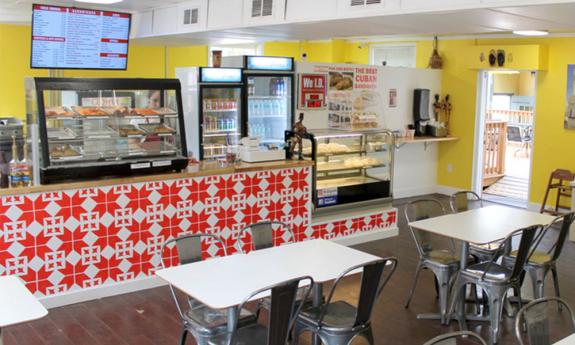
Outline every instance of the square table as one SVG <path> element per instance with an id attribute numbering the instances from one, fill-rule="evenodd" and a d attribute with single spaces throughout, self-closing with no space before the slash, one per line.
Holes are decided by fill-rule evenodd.
<path id="1" fill-rule="evenodd" d="M 158 270 L 156 274 L 176 288 L 189 296 L 214 309 L 227 309 L 228 321 L 228 330 L 232 331 L 235 321 L 236 309 L 248 295 L 262 288 L 303 276 L 311 276 L 314 280 L 313 299 L 314 305 L 319 306 L 323 295 L 322 284 L 337 278 L 346 270 L 355 266 L 367 264 L 382 259 L 376 256 L 325 240 L 310 240 L 254 251 L 247 254 L 237 254 Z"/>
<path id="2" fill-rule="evenodd" d="M 42 318 L 47 315 L 47 311 L 30 292 L 18 278 L 14 276 L 5 276 L 0 278 L 0 345 L 3 344 L 2 328 L 13 325 Z"/>
<path id="3" fill-rule="evenodd" d="M 552 345 L 575 345 L 575 334 L 573 334 L 563 339 L 558 342 L 557 342 Z"/>
<path id="4" fill-rule="evenodd" d="M 467 263 L 469 244 L 483 245 L 502 240 L 515 231 L 535 225 L 547 225 L 552 223 L 555 217 L 548 215 L 505 206 L 493 205 L 458 213 L 445 215 L 409 223 L 410 226 L 416 229 L 432 233 L 461 241 L 460 269 L 464 269 Z M 466 325 L 461 325 L 462 329 L 466 329 Z M 463 302 L 459 304 L 463 307 Z M 461 298 L 465 298 L 463 294 Z"/>

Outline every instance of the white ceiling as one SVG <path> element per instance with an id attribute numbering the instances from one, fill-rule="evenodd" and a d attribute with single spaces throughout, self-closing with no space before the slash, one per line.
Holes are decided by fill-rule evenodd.
<path id="1" fill-rule="evenodd" d="M 391 36 L 438 35 L 442 36 L 508 33 L 513 30 L 544 29 L 553 32 L 575 32 L 575 3 L 560 4 L 451 11 L 439 13 L 423 13 L 383 16 L 273 25 L 258 27 L 215 31 L 133 40 L 138 44 L 185 45 L 259 42 L 267 40 L 318 40 L 336 37 L 347 38 L 351 37 L 356 38 L 375 36 Z M 0 0 L 0 23 L 9 22 L 30 23 L 31 3 L 44 3 L 83 7 L 90 7 L 86 4 L 70 0 L 43 1 L 39 0 Z M 125 0 L 121 3 L 108 5 L 109 8 L 130 11 L 135 11 L 182 2 L 187 0 Z"/>
<path id="2" fill-rule="evenodd" d="M 162 44 L 175 45 L 217 43 L 224 41 L 247 41 L 284 40 L 319 40 L 337 37 L 358 39 L 374 36 L 404 36 L 435 35 L 444 36 L 490 34 L 507 34 L 514 30 L 530 30 L 537 29 L 560 33 L 575 31 L 575 3 L 569 4 L 550 5 L 450 11 L 439 13 L 423 13 L 346 19 L 301 23 L 295 23 L 216 31 L 141 39 L 135 40 L 139 44 Z"/>

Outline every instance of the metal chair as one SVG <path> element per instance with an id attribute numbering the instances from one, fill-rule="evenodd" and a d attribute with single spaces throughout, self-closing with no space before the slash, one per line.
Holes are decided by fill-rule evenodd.
<path id="1" fill-rule="evenodd" d="M 464 212 L 477 207 L 482 208 L 483 206 L 483 201 L 479 196 L 479 195 L 472 191 L 461 191 L 451 195 L 450 200 L 450 205 L 453 213 L 457 213 Z M 476 258 L 480 262 L 491 260 L 492 256 L 499 246 L 499 241 L 484 245 L 480 245 L 470 244 L 469 249 L 469 253 Z"/>
<path id="2" fill-rule="evenodd" d="M 560 298 L 560 291 L 558 279 L 557 267 L 556 263 L 560 256 L 567 238 L 569 236 L 570 228 L 575 220 L 575 214 L 574 212 L 558 217 L 549 225 L 543 230 L 536 241 L 535 247 L 533 251 L 530 255 L 529 261 L 525 264 L 524 271 L 530 276 L 533 286 L 533 292 L 535 299 L 544 298 L 544 288 L 546 276 L 550 270 L 552 273 L 556 296 Z M 561 223 L 560 230 L 554 243 L 547 251 L 536 250 L 541 244 L 543 240 L 553 227 Z M 503 257 L 503 264 L 508 267 L 513 266 L 515 259 L 517 255 L 517 251 L 513 251 L 508 255 Z"/>
<path id="3" fill-rule="evenodd" d="M 533 138 L 529 133 L 529 129 L 523 130 L 520 126 L 512 125 L 507 125 L 507 138 L 508 142 L 512 142 L 519 143 L 520 145 L 519 149 L 516 150 L 514 154 L 515 155 L 522 150 L 525 150 L 526 155 L 528 156 L 532 144 Z"/>
<path id="4" fill-rule="evenodd" d="M 244 254 L 249 251 L 269 248 L 274 246 L 274 226 L 285 233 L 282 236 L 287 233 L 289 238 L 286 242 L 292 242 L 295 240 L 295 236 L 290 226 L 285 223 L 278 221 L 264 221 L 252 224 L 240 230 L 237 243 L 238 251 Z M 250 242 L 244 244 L 244 238 L 247 237 L 249 232 Z M 250 250 L 245 250 L 247 246 Z"/>
<path id="5" fill-rule="evenodd" d="M 335 281 L 331 289 L 325 304 L 321 306 L 304 309 L 296 319 L 292 345 L 298 345 L 301 334 L 306 331 L 310 331 L 321 339 L 324 345 L 347 345 L 356 337 L 364 337 L 371 345 L 375 345 L 371 324 L 371 316 L 375 303 L 396 269 L 398 262 L 396 258 L 391 257 L 382 259 L 366 264 L 350 268 L 341 274 Z M 334 293 L 344 277 L 363 268 L 359 298 L 355 306 L 343 300 L 333 302 Z M 384 276 L 384 270 L 388 263 L 392 266 L 388 274 Z"/>
<path id="6" fill-rule="evenodd" d="M 473 344 L 488 345 L 478 334 L 470 331 L 460 331 L 441 335 L 434 338 L 424 343 L 423 345 L 446 345 L 469 344 Z"/>
<path id="7" fill-rule="evenodd" d="M 575 332 L 575 319 L 571 307 L 562 299 L 555 297 L 548 297 L 532 301 L 521 309 L 518 314 L 515 323 L 515 329 L 516 337 L 520 345 L 550 345 Z M 563 331 L 567 328 L 571 329 L 569 333 Z"/>
<path id="8" fill-rule="evenodd" d="M 225 311 L 216 310 L 212 309 L 193 299 L 188 297 L 184 298 L 178 296 L 173 286 L 169 285 L 174 300 L 182 323 L 183 329 L 180 342 L 181 345 L 185 344 L 188 332 L 195 338 L 198 345 L 204 345 L 209 337 L 227 331 L 227 315 Z M 221 239 L 215 235 L 203 234 L 189 234 L 168 240 L 163 246 L 161 253 L 164 254 L 167 248 L 175 245 L 177 252 L 177 263 L 181 265 L 202 261 L 202 240 L 208 240 L 216 241 L 222 247 L 225 256 L 227 254 L 226 247 Z M 241 309 L 241 314 L 239 320 L 239 326 L 241 327 L 255 323 L 257 319 L 255 314 L 245 309 Z M 166 268 L 168 260 L 172 261 L 170 264 L 174 264 L 172 259 L 162 255 L 162 267 Z"/>
<path id="9" fill-rule="evenodd" d="M 447 313 L 449 289 L 450 283 L 460 267 L 460 259 L 456 253 L 454 241 L 445 239 L 443 241 L 449 241 L 450 249 L 437 249 L 433 240 L 433 236 L 426 232 L 420 231 L 410 226 L 410 231 L 414 240 L 420 259 L 416 270 L 413 284 L 404 307 L 408 308 L 415 290 L 421 270 L 425 268 L 431 270 L 435 276 L 438 290 L 441 320 L 444 325 L 447 321 Z M 404 212 L 408 223 L 446 214 L 444 207 L 439 201 L 432 199 L 420 199 L 408 203 L 405 208 Z"/>
<path id="10" fill-rule="evenodd" d="M 242 310 L 247 303 L 256 299 L 263 294 L 271 291 L 271 306 L 268 319 L 267 326 L 260 324 L 255 324 L 240 328 L 238 328 L 238 323 L 234 324 L 233 331 L 217 335 L 208 340 L 208 345 L 285 345 L 292 329 L 295 321 L 301 309 L 301 305 L 296 307 L 296 293 L 302 281 L 309 281 L 305 289 L 308 296 L 314 284 L 312 277 L 306 276 L 287 281 L 263 288 L 252 293 L 243 301 L 238 310 Z"/>
<path id="11" fill-rule="evenodd" d="M 459 300 L 459 296 L 463 287 L 469 284 L 474 284 L 483 289 L 488 298 L 490 315 L 491 333 L 491 344 L 497 343 L 503 306 L 509 289 L 513 288 L 517 292 L 519 304 L 521 308 L 521 277 L 524 266 L 528 259 L 533 247 L 537 233 L 543 228 L 539 225 L 515 231 L 509 235 L 501 244 L 497 252 L 489 262 L 484 262 L 472 265 L 458 272 L 455 282 L 452 289 L 452 298 L 450 306 L 450 312 L 454 310 L 454 306 Z M 510 269 L 496 263 L 499 256 L 507 250 L 508 245 L 515 236 L 521 236 L 515 262 L 513 268 Z"/>

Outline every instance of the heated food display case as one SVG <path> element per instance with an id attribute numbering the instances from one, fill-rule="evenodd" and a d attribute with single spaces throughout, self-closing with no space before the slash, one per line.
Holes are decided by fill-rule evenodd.
<path id="1" fill-rule="evenodd" d="M 181 89 L 179 80 L 163 79 L 83 79 L 61 78 L 35 78 L 27 80 L 27 116 L 28 124 L 37 124 L 39 139 L 33 148 L 37 152 L 41 184 L 64 180 L 73 180 L 109 176 L 120 176 L 183 170 L 188 164 L 182 108 Z"/>
<path id="2" fill-rule="evenodd" d="M 392 186 L 394 154 L 394 137 L 392 132 L 387 130 L 376 130 L 350 131 L 329 129 L 331 130 L 314 130 L 307 134 L 303 141 L 303 159 L 313 159 L 315 163 L 313 178 L 313 200 L 316 211 L 329 210 L 346 207 L 390 202 L 392 197 Z M 287 141 L 293 140 L 293 132 L 286 131 Z"/>

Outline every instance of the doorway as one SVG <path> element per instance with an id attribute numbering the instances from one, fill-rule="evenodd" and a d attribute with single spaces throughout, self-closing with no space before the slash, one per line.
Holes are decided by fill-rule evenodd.
<path id="1" fill-rule="evenodd" d="M 531 176 L 531 171 L 537 80 L 537 72 L 533 71 L 481 71 L 479 76 L 478 89 L 478 118 L 477 116 L 474 185 L 474 190 L 481 195 L 483 199 L 499 203 L 526 208 L 528 204 L 529 189 Z"/>

